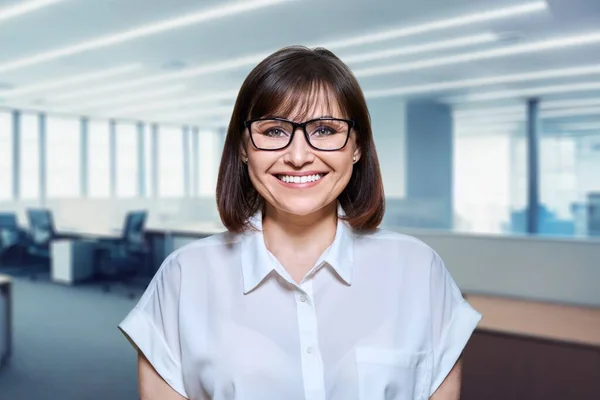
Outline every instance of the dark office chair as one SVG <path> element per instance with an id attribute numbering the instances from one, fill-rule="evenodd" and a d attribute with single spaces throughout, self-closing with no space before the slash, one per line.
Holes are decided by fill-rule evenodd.
<path id="1" fill-rule="evenodd" d="M 28 263 L 32 270 L 38 271 L 30 273 L 30 279 L 37 279 L 37 272 L 44 273 L 48 273 L 50 268 L 51 248 L 51 244 L 53 240 L 66 239 L 78 240 L 80 237 L 73 235 L 58 234 L 55 228 L 52 212 L 47 209 L 27 209 L 27 216 L 30 229 L 27 242 L 27 249 Z"/>
<path id="2" fill-rule="evenodd" d="M 103 239 L 99 241 L 95 254 L 96 275 L 97 279 L 104 282 L 103 289 L 106 293 L 111 290 L 110 284 L 116 282 L 128 285 L 132 285 L 135 278 L 140 276 L 147 263 L 149 251 L 145 238 L 144 229 L 147 216 L 147 211 L 137 211 L 127 213 L 121 238 L 107 240 Z M 135 297 L 134 293 L 130 292 L 129 297 Z"/>
<path id="3" fill-rule="evenodd" d="M 18 225 L 17 217 L 15 213 L 0 213 L 0 265 L 7 262 L 15 262 L 20 265 L 22 264 L 23 257 L 25 249 L 26 235 Z"/>
<path id="4" fill-rule="evenodd" d="M 56 238 L 56 234 L 51 211 L 44 209 L 28 209 L 27 214 L 30 230 L 28 250 L 28 254 L 33 257 L 38 259 L 49 260 L 50 256 L 50 245 L 52 240 Z"/>

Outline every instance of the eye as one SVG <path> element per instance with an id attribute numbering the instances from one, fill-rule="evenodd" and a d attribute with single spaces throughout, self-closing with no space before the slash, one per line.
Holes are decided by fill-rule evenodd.
<path id="1" fill-rule="evenodd" d="M 279 137 L 287 136 L 287 133 L 283 130 L 279 128 L 272 128 L 265 130 L 263 133 L 264 136 L 276 138 Z"/>
<path id="2" fill-rule="evenodd" d="M 336 132 L 333 128 L 326 126 L 319 126 L 314 130 L 312 134 L 318 136 L 328 136 L 336 133 Z"/>

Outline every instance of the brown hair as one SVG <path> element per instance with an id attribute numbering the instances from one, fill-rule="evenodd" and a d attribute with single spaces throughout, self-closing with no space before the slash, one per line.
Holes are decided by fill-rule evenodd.
<path id="1" fill-rule="evenodd" d="M 354 120 L 357 144 L 361 151 L 361 157 L 355 165 L 349 183 L 337 199 L 346 213 L 345 218 L 353 229 L 370 230 L 377 228 L 383 218 L 385 203 L 382 179 L 372 133 L 369 114 L 364 96 L 356 79 L 348 67 L 330 51 L 322 48 L 310 49 L 298 45 L 279 50 L 262 61 L 251 71 L 239 91 L 227 132 L 218 175 L 216 194 L 218 208 L 222 222 L 229 231 L 238 233 L 247 229 L 249 218 L 258 211 L 263 204 L 263 200 L 252 184 L 246 165 L 242 161 L 242 150 L 245 132 L 244 121 L 274 115 L 287 116 L 302 100 L 306 113 L 310 111 L 313 95 L 323 89 L 332 94 L 347 118 Z"/>

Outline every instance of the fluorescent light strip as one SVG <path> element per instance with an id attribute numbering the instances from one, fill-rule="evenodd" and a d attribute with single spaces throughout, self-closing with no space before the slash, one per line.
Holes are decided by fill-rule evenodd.
<path id="1" fill-rule="evenodd" d="M 175 86 L 162 88 L 140 92 L 136 92 L 132 94 L 87 103 L 56 106 L 61 111 L 65 112 L 98 110 L 106 108 L 118 107 L 120 105 L 129 105 L 131 102 L 140 100 L 145 101 L 151 98 L 162 96 L 171 95 L 182 92 L 186 89 L 185 85 L 177 85 Z"/>
<path id="2" fill-rule="evenodd" d="M 545 101 L 540 103 L 540 108 L 543 110 L 573 108 L 581 107 L 600 106 L 600 98 L 578 98 L 580 99 L 557 100 L 549 101 Z"/>
<path id="3" fill-rule="evenodd" d="M 492 10 L 486 12 L 465 15 L 445 20 L 403 28 L 395 29 L 368 35 L 362 35 L 346 40 L 315 44 L 307 47 L 325 47 L 337 50 L 369 43 L 372 43 L 434 31 L 446 29 L 458 26 L 462 26 L 537 12 L 545 10 L 547 6 L 543 0 L 519 6 Z M 158 75 L 122 83 L 65 94 L 56 100 L 72 99 L 108 93 L 121 90 L 126 90 L 150 84 L 162 83 L 180 79 L 186 79 L 208 74 L 246 67 L 255 65 L 268 56 L 272 51 L 254 54 L 210 64 L 203 65 L 187 70 L 174 73 Z M 0 64 L 0 72 L 2 67 Z"/>
<path id="4" fill-rule="evenodd" d="M 600 131 L 600 123 L 596 122 L 591 122 L 589 123 L 569 123 L 561 125 L 560 124 L 559 130 L 575 131 L 579 131 L 596 130 Z"/>
<path id="5" fill-rule="evenodd" d="M 174 73 L 164 74 L 143 78 L 136 80 L 129 80 L 125 82 L 118 82 L 114 84 L 62 94 L 54 97 L 54 101 L 72 100 L 110 93 L 117 91 L 122 91 L 136 88 L 147 85 L 169 82 L 182 79 L 191 78 L 198 76 L 237 68 L 242 66 L 249 65 L 249 60 L 245 58 L 241 58 L 220 63 L 207 65 L 196 68 Z M 259 57 L 253 56 L 251 65 L 259 62 L 265 57 Z"/>
<path id="6" fill-rule="evenodd" d="M 495 49 L 469 53 L 412 62 L 377 67 L 367 68 L 355 71 L 356 77 L 365 77 L 418 70 L 441 66 L 445 66 L 487 59 L 491 59 L 508 56 L 552 50 L 569 47 L 586 45 L 600 42 L 600 32 L 591 34 L 569 37 L 561 39 L 556 38 L 547 40 Z"/>
<path id="7" fill-rule="evenodd" d="M 237 94 L 237 91 L 227 91 L 225 92 L 221 92 L 210 95 L 195 96 L 184 98 L 161 101 L 152 103 L 146 103 L 123 109 L 118 110 L 120 116 L 121 115 L 130 114 L 142 111 L 147 112 L 147 111 L 162 110 L 178 108 L 215 101 L 224 100 L 234 100 Z"/>
<path id="8" fill-rule="evenodd" d="M 454 118 L 459 119 L 464 119 L 484 117 L 509 116 L 507 117 L 518 116 L 525 116 L 525 104 L 516 106 L 473 108 L 458 109 L 455 107 L 453 114 Z M 542 101 L 539 108 L 543 111 L 572 108 L 600 106 L 600 98 L 579 98 L 577 99 L 556 100 Z"/>
<path id="9" fill-rule="evenodd" d="M 525 105 L 524 104 L 517 106 L 495 107 L 483 108 L 461 109 L 453 109 L 453 117 L 456 119 L 466 119 L 474 117 L 485 116 L 504 116 L 525 115 Z"/>
<path id="10" fill-rule="evenodd" d="M 515 74 L 470 79 L 402 87 L 389 89 L 365 91 L 365 96 L 370 99 L 376 98 L 434 92 L 439 91 L 508 83 L 525 82 L 555 78 L 600 74 L 600 65 L 587 66 L 546 70 Z M 224 92 L 171 101 L 163 101 L 156 103 L 148 103 L 128 109 L 119 111 L 120 113 L 155 110 L 160 109 L 173 108 L 191 105 L 202 102 L 226 99 L 228 98 L 235 99 L 236 91 Z"/>
<path id="11" fill-rule="evenodd" d="M 223 6 L 201 11 L 173 19 L 166 20 L 110 35 L 101 37 L 70 46 L 53 50 L 29 57 L 19 59 L 9 62 L 0 65 L 0 72 L 5 72 L 80 53 L 92 50 L 122 43 L 143 37 L 204 22 L 242 13 L 252 10 L 272 6 L 281 3 L 289 2 L 291 0 L 258 0 L 250 1 L 237 2 Z"/>
<path id="12" fill-rule="evenodd" d="M 541 115 L 544 118 L 557 118 L 561 117 L 582 116 L 595 116 L 600 117 L 600 107 L 587 107 L 583 108 L 570 109 L 558 110 L 554 110 L 546 112 L 542 112 Z"/>
<path id="13" fill-rule="evenodd" d="M 566 77 L 571 77 L 587 75 L 600 74 L 600 65 L 587 66 L 538 71 L 523 73 L 470 79 L 411 86 L 397 88 L 378 90 L 365 91 L 365 96 L 370 99 L 376 98 L 434 92 L 438 91 L 476 87 L 487 85 L 503 84 Z M 146 103 L 118 111 L 119 115 L 141 111 L 162 110 L 176 108 L 211 101 L 229 99 L 234 99 L 237 92 L 232 90 L 227 92 L 221 92 L 213 94 L 193 97 L 176 100 L 169 100 L 153 103 Z M 554 102 L 543 103 L 542 107 L 552 107 Z M 560 103 L 554 106 L 555 108 L 560 107 Z"/>
<path id="14" fill-rule="evenodd" d="M 359 54 L 345 57 L 343 56 L 339 57 L 348 64 L 379 60 L 394 57 L 419 54 L 439 50 L 444 50 L 457 48 L 492 42 L 498 40 L 498 36 L 490 33 L 464 37 L 448 40 L 403 47 L 375 52 Z"/>
<path id="15" fill-rule="evenodd" d="M 513 90 L 506 90 L 473 94 L 464 96 L 458 96 L 447 99 L 450 102 L 470 102 L 496 100 L 534 96 L 575 92 L 581 92 L 599 90 L 600 92 L 600 82 L 596 81 L 592 82 L 585 82 L 573 84 L 567 84 L 528 88 Z"/>
<path id="16" fill-rule="evenodd" d="M 177 113 L 163 114 L 157 113 L 157 118 L 165 120 L 191 120 L 196 119 L 201 117 L 216 116 L 223 116 L 230 115 L 233 110 L 233 105 L 228 106 L 222 106 L 200 110 L 193 112 Z"/>
<path id="17" fill-rule="evenodd" d="M 87 83 L 129 73 L 139 70 L 142 68 L 140 64 L 131 64 L 94 72 L 79 75 L 72 77 L 35 84 L 21 87 L 20 88 L 6 91 L 0 91 L 0 96 L 7 98 L 21 96 L 27 94 L 36 93 L 80 83 Z"/>
<path id="18" fill-rule="evenodd" d="M 371 98 L 377 98 L 412 94 L 425 93 L 456 89 L 462 89 L 481 86 L 521 82 L 527 82 L 533 80 L 540 80 L 556 78 L 581 76 L 588 75 L 600 74 L 600 65 L 587 66 L 529 72 L 523 73 L 461 80 L 410 86 L 396 88 L 377 90 L 365 91 L 365 96 Z"/>
<path id="19" fill-rule="evenodd" d="M 482 43 L 486 43 L 492 41 L 497 40 L 497 36 L 493 34 L 483 34 L 444 41 L 436 42 L 415 46 L 403 47 L 396 49 L 379 52 L 369 53 L 346 57 L 342 57 L 344 61 L 349 63 L 373 60 L 400 55 L 407 55 L 430 51 Z M 127 113 L 145 110 L 145 111 L 169 108 L 176 108 L 214 100 L 229 99 L 233 99 L 237 94 L 237 90 L 225 93 L 217 94 L 210 96 L 197 96 L 186 99 L 181 99 L 173 101 L 166 101 L 157 103 L 143 104 L 139 106 L 121 110 L 120 113 Z M 598 68 L 600 73 L 600 65 Z"/>
<path id="20" fill-rule="evenodd" d="M 2 21 L 17 17 L 25 14 L 30 13 L 65 0 L 33 0 L 31 1 L 21 1 L 17 4 L 0 9 L 0 21 Z"/>
<path id="21" fill-rule="evenodd" d="M 382 41 L 400 37 L 404 37 L 452 28 L 459 27 L 506 18 L 543 11 L 547 9 L 547 5 L 545 1 L 538 1 L 518 6 L 502 8 L 479 13 L 468 14 L 448 19 L 402 28 L 366 35 L 344 40 L 334 41 L 319 45 L 328 48 L 332 48 L 339 49 Z"/>

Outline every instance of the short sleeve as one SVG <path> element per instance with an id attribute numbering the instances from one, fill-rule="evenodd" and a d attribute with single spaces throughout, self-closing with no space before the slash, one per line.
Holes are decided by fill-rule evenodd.
<path id="1" fill-rule="evenodd" d="M 144 355 L 160 376 L 176 391 L 184 397 L 188 397 L 184 387 L 181 360 L 179 325 L 179 304 L 181 280 L 181 270 L 176 258 L 172 254 L 163 263 L 137 304 L 119 325 L 119 328 L 125 335 Z"/>
<path id="2" fill-rule="evenodd" d="M 461 354 L 482 316 L 464 299 L 460 290 L 439 255 L 434 252 L 431 268 L 430 283 L 430 295 L 433 359 L 433 364 L 430 397 L 435 392 L 452 369 Z"/>

